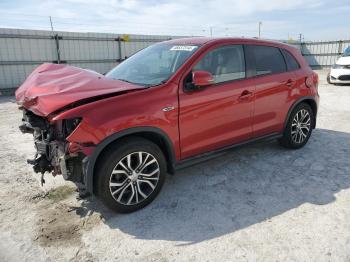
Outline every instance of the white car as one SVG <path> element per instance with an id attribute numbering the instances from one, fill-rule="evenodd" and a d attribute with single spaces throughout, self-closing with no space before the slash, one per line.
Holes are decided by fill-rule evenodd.
<path id="1" fill-rule="evenodd" d="M 350 47 L 349 47 L 342 56 L 337 60 L 336 64 L 332 65 L 331 70 L 327 77 L 327 82 L 331 84 L 350 84 Z"/>

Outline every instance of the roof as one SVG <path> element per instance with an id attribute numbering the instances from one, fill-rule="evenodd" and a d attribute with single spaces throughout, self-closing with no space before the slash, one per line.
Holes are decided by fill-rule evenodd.
<path id="1" fill-rule="evenodd" d="M 184 44 L 189 45 L 187 44 L 201 45 L 213 40 L 217 38 L 207 37 L 190 37 L 188 38 L 180 38 L 174 39 L 167 41 L 166 42 L 166 43 L 173 44 L 180 44 L 180 45 Z"/>
<path id="2" fill-rule="evenodd" d="M 277 41 L 268 40 L 264 40 L 253 38 L 249 38 L 229 37 L 192 37 L 188 38 L 182 38 L 174 39 L 163 42 L 162 43 L 172 44 L 185 45 L 203 45 L 209 43 L 215 43 L 236 42 L 242 42 L 254 44 L 259 44 L 257 43 L 264 44 L 272 44 L 277 45 L 275 44 L 286 46 L 290 46 L 290 45 Z"/>

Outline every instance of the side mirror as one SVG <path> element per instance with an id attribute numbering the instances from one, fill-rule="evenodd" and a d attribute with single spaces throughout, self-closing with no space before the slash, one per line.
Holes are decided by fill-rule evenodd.
<path id="1" fill-rule="evenodd" d="M 210 85 L 214 83 L 214 79 L 212 74 L 210 72 L 206 71 L 198 70 L 200 71 L 194 71 L 192 74 L 192 82 L 195 87 L 204 87 Z"/>

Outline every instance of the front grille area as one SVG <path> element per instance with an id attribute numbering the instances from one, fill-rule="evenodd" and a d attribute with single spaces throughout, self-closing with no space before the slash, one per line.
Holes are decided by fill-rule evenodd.
<path id="1" fill-rule="evenodd" d="M 344 81 L 350 81 L 350 75 L 342 75 L 338 77 L 339 80 Z"/>
<path id="2" fill-rule="evenodd" d="M 41 141 L 37 141 L 36 143 L 35 141 L 36 148 L 38 153 L 45 155 L 48 155 L 49 152 L 48 143 Z"/>

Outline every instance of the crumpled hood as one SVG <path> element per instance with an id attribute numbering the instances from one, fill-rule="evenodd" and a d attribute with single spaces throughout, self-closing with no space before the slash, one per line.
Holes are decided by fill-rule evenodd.
<path id="1" fill-rule="evenodd" d="M 119 93 L 137 89 L 144 89 L 145 87 L 132 84 L 121 81 L 110 79 L 98 73 L 67 65 L 45 63 L 36 68 L 28 77 L 25 81 L 16 91 L 16 99 L 19 104 L 38 115 L 42 116 L 46 116 L 64 107 L 76 102 L 86 100 L 90 98 L 97 97 L 109 94 L 113 94 L 117 95 Z"/>

